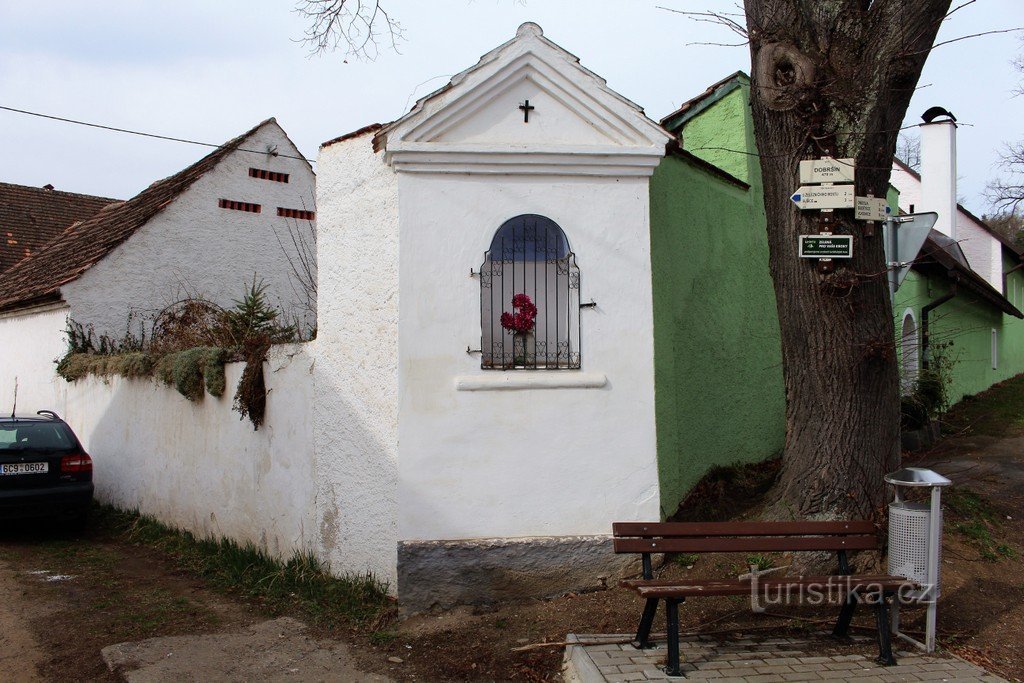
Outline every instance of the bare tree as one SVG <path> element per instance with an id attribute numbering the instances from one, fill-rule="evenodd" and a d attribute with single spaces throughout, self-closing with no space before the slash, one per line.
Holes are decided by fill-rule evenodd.
<path id="1" fill-rule="evenodd" d="M 287 233 L 283 237 L 275 227 L 275 236 L 291 271 L 289 280 L 294 296 L 304 315 L 295 317 L 296 327 L 306 336 L 314 336 L 317 307 L 317 273 L 316 228 L 313 221 L 293 220 L 287 223 Z M 308 329 L 309 324 L 314 326 Z"/>
<path id="2" fill-rule="evenodd" d="M 1006 143 L 1000 155 L 999 165 L 1006 175 L 990 182 L 985 191 L 985 196 L 995 211 L 1002 213 L 1016 213 L 1024 199 L 1024 142 Z"/>
<path id="3" fill-rule="evenodd" d="M 1007 143 L 1002 148 L 998 164 L 1006 175 L 990 182 L 985 191 L 985 197 L 997 214 L 1015 215 L 1024 199 L 1024 142 L 1019 141 L 1015 143 Z M 1020 73 L 1024 73 L 1024 56 L 1019 56 L 1012 63 L 1014 68 Z M 1015 97 L 1024 93 L 1024 85 L 1018 85 L 1014 92 Z"/>
<path id="4" fill-rule="evenodd" d="M 1019 250 L 1024 250 L 1024 213 L 1017 211 L 1004 211 L 995 213 L 983 215 L 982 220 L 990 227 L 1002 236 L 1011 241 Z"/>
<path id="5" fill-rule="evenodd" d="M 295 10 L 309 21 L 302 42 L 310 48 L 311 56 L 344 48 L 346 55 L 359 59 L 374 60 L 379 53 L 379 46 L 382 41 L 388 43 L 396 51 L 404 33 L 401 25 L 389 15 L 378 0 L 299 0 Z"/>
<path id="6" fill-rule="evenodd" d="M 898 138 L 897 144 L 896 155 L 900 160 L 910 168 L 916 171 L 920 171 L 921 165 L 921 145 L 920 136 L 916 134 L 906 133 L 901 133 Z"/>

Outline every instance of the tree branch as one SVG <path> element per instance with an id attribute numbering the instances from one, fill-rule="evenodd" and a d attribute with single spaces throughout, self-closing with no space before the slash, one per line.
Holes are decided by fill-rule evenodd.
<path id="1" fill-rule="evenodd" d="M 381 6 L 381 0 L 299 0 L 294 10 L 309 21 L 301 42 L 310 48 L 310 56 L 331 52 L 344 46 L 345 54 L 357 59 L 372 61 L 380 54 L 380 39 L 386 35 L 391 49 L 398 52 L 398 44 L 404 37 L 402 26 Z"/>

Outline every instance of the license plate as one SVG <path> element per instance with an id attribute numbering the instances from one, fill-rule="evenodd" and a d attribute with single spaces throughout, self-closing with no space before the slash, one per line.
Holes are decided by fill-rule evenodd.
<path id="1" fill-rule="evenodd" d="M 48 462 L 37 462 L 35 463 L 13 463 L 0 465 L 0 476 L 11 475 L 38 474 L 44 474 L 48 472 Z"/>

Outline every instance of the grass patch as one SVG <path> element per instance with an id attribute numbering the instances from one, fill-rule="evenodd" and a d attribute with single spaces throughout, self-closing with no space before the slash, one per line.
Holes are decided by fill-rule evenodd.
<path id="1" fill-rule="evenodd" d="M 230 540 L 201 539 L 189 532 L 172 529 L 149 517 L 103 505 L 94 510 L 94 519 L 98 527 L 129 542 L 153 547 L 169 556 L 182 569 L 204 578 L 216 588 L 248 598 L 273 615 L 298 612 L 320 626 L 368 628 L 378 631 L 394 616 L 393 602 L 387 594 L 387 586 L 370 576 L 336 577 L 330 574 L 324 564 L 310 553 L 298 553 L 285 562 L 272 558 L 251 544 L 242 545 Z M 178 605 L 161 605 L 146 615 L 152 620 L 165 610 L 173 610 Z"/>
<path id="2" fill-rule="evenodd" d="M 943 419 L 945 426 L 955 432 L 1001 437 L 1017 436 L 1024 435 L 1024 373 L 993 386 L 984 392 L 973 396 L 966 397 L 952 407 Z"/>
<path id="3" fill-rule="evenodd" d="M 397 639 L 398 635 L 396 632 L 384 630 L 369 632 L 368 639 L 371 644 L 375 646 L 384 646 L 388 645 Z"/>
<path id="4" fill-rule="evenodd" d="M 699 554 L 693 553 L 681 553 L 674 556 L 674 560 L 676 564 L 684 568 L 690 568 L 695 565 L 699 558 Z"/>
<path id="5" fill-rule="evenodd" d="M 747 565 L 755 567 L 759 571 L 765 571 L 774 567 L 775 566 L 774 561 L 769 555 L 759 554 L 747 556 L 746 561 Z"/>
<path id="6" fill-rule="evenodd" d="M 952 519 L 954 530 L 968 540 L 970 544 L 976 547 L 982 559 L 990 561 L 997 561 L 1001 559 L 1013 559 L 1016 555 L 1015 550 L 1000 537 L 1002 522 L 1002 518 L 987 499 L 974 491 L 962 488 L 952 488 L 945 498 L 946 506 Z"/>

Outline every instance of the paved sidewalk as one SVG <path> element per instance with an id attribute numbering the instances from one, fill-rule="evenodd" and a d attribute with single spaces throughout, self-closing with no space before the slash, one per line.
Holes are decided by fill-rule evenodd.
<path id="1" fill-rule="evenodd" d="M 946 655 L 927 655 L 917 651 L 897 652 L 898 666 L 880 667 L 870 655 L 857 654 L 818 656 L 806 653 L 807 640 L 783 638 L 745 638 L 718 642 L 707 636 L 683 639 L 680 649 L 685 677 L 691 680 L 711 680 L 715 683 L 783 683 L 799 681 L 850 681 L 858 683 L 894 683 L 908 681 L 943 681 L 1001 683 L 1006 681 L 960 659 Z M 615 683 L 631 681 L 680 681 L 685 679 L 667 677 L 662 669 L 666 652 L 664 640 L 656 641 L 658 647 L 648 650 L 637 650 L 628 644 L 589 644 L 630 639 L 630 635 L 570 635 L 566 639 L 571 643 L 566 649 L 565 680 L 577 683 Z"/>

